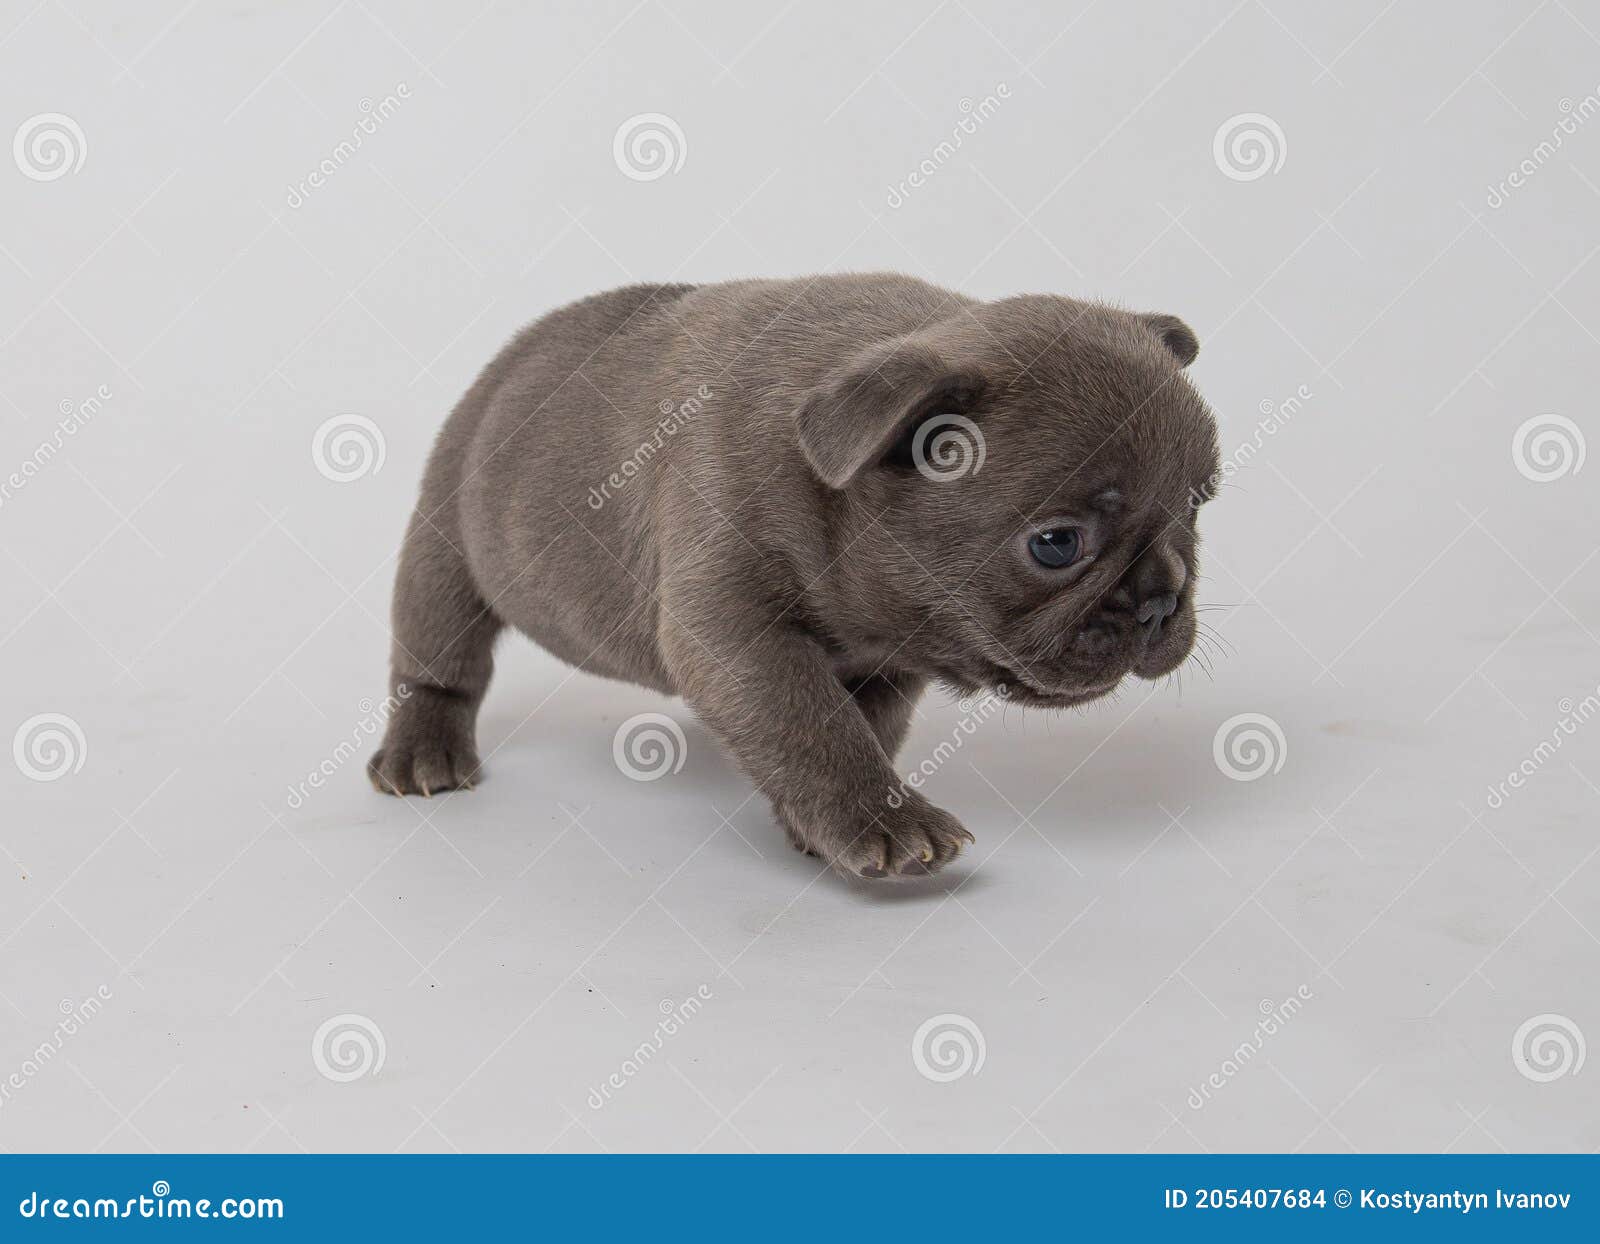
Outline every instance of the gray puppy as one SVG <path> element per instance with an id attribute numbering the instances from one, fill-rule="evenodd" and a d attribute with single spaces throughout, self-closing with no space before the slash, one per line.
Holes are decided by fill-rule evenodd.
<path id="1" fill-rule="evenodd" d="M 555 310 L 521 333 L 482 373 L 439 434 L 400 558 L 393 610 L 392 686 L 408 690 L 368 768 L 378 790 L 408 795 L 471 785 L 479 765 L 473 734 L 498 632 L 509 623 L 579 669 L 683 696 L 771 802 L 791 841 L 845 872 L 873 878 L 934 872 L 972 838 L 956 819 L 901 784 L 892 764 L 917 698 L 931 680 L 968 694 L 1000 686 L 1013 703 L 1066 708 L 1106 695 L 1126 676 L 1162 677 L 1184 662 L 1194 641 L 1195 511 L 1219 468 L 1214 418 L 1182 373 L 1199 346 L 1181 320 L 1044 295 L 980 302 L 901 275 L 852 275 L 718 284 L 631 286 Z"/>

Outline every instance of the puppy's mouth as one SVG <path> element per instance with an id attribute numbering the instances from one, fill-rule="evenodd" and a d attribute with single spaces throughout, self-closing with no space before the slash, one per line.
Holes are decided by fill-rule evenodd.
<path id="1" fill-rule="evenodd" d="M 1120 674 L 1085 686 L 1061 687 L 1047 687 L 1037 679 L 1023 672 L 999 665 L 1000 677 L 995 681 L 996 688 L 1004 687 L 1006 699 L 1029 706 L 1060 708 L 1087 704 L 1108 694 L 1119 686 L 1124 676 Z"/>
<path id="2" fill-rule="evenodd" d="M 1120 686 L 1129 671 L 1103 674 L 1087 681 L 1075 681 L 1070 685 L 1050 686 L 1033 674 L 985 657 L 963 667 L 943 667 L 938 670 L 938 679 L 965 696 L 987 692 L 1019 705 L 1044 708 L 1068 708 L 1087 704 L 1105 696 Z"/>
<path id="3" fill-rule="evenodd" d="M 1099 685 L 1078 689 L 1048 689 L 1041 687 L 1018 675 L 1013 675 L 1011 680 L 1006 683 L 1007 698 L 1026 705 L 1057 708 L 1072 707 L 1090 703 L 1107 695 L 1120 685 L 1121 678 Z"/>

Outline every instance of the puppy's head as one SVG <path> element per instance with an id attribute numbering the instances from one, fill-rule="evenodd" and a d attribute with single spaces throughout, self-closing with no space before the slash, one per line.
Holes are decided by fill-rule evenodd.
<path id="1" fill-rule="evenodd" d="M 1002 685 L 1019 702 L 1068 707 L 1106 694 L 1128 674 L 1156 678 L 1181 666 L 1195 641 L 1196 503 L 1207 496 L 1219 462 L 1214 418 L 1182 372 L 1199 350 L 1194 334 L 1181 320 L 1051 297 L 1025 297 L 976 306 L 912 334 L 865 348 L 839 366 L 802 403 L 796 415 L 800 449 L 828 492 L 838 543 L 834 580 L 844 595 L 849 642 L 887 653 L 886 663 L 930 672 L 965 692 Z"/>

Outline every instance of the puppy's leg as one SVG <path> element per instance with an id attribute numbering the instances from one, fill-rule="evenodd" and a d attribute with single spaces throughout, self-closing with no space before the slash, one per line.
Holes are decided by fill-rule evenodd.
<path id="1" fill-rule="evenodd" d="M 852 697 L 874 731 L 885 754 L 892 763 L 904 741 L 917 702 L 926 686 L 926 679 L 911 674 L 879 672 L 859 679 L 848 680 L 846 685 Z"/>
<path id="2" fill-rule="evenodd" d="M 374 786 L 386 794 L 425 794 L 473 784 L 479 765 L 475 744 L 475 720 L 492 672 L 492 645 L 502 625 L 478 593 L 464 558 L 445 531 L 420 509 L 414 516 L 401 552 L 392 611 L 391 693 L 399 705 L 389 719 L 383 745 L 370 759 L 367 770 Z"/>
<path id="3" fill-rule="evenodd" d="M 918 699 L 926 686 L 926 679 L 903 673 L 875 673 L 862 678 L 846 680 L 846 688 L 877 738 L 886 756 L 892 763 L 904 740 Z M 779 810 L 778 818 L 792 847 L 814 857 L 818 852 L 807 842 L 798 828 Z"/>
<path id="4" fill-rule="evenodd" d="M 871 878 L 928 873 L 948 862 L 972 836 L 957 821 L 914 791 L 904 791 L 878 736 L 858 702 L 831 669 L 828 657 L 816 643 L 798 632 L 754 615 L 738 602 L 673 601 L 668 592 L 661 636 L 663 652 L 681 692 L 744 770 L 769 797 L 790 835 L 841 871 Z"/>

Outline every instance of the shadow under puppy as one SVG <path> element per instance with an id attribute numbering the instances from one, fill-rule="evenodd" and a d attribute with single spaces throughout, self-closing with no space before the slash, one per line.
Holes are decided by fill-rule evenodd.
<path id="1" fill-rule="evenodd" d="M 492 642 L 508 623 L 579 669 L 683 696 L 771 802 L 792 842 L 845 872 L 872 878 L 932 872 L 955 857 L 970 835 L 955 818 L 903 786 L 892 764 L 919 694 L 934 680 L 967 694 L 999 687 L 1013 703 L 1074 706 L 1107 694 L 1126 676 L 1161 677 L 1184 662 L 1194 641 L 1195 514 L 1219 467 L 1214 418 L 1182 372 L 1199 347 L 1181 320 L 1046 295 L 980 302 L 901 275 L 853 275 L 704 285 L 633 285 L 551 312 L 515 338 L 476 380 L 437 438 L 400 558 L 393 610 L 392 687 L 408 689 L 368 770 L 379 791 L 422 794 L 470 784 L 478 771 L 474 720 L 490 679 Z"/>

